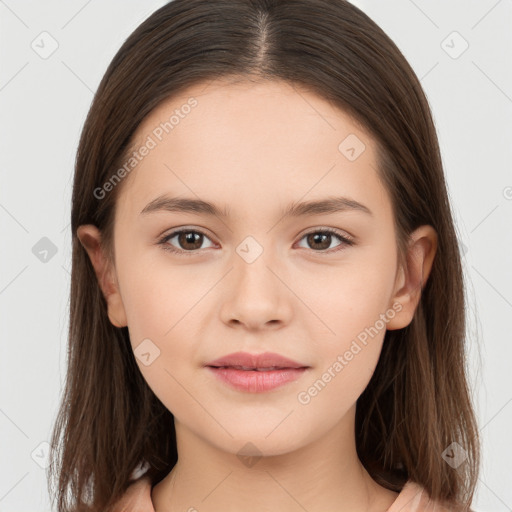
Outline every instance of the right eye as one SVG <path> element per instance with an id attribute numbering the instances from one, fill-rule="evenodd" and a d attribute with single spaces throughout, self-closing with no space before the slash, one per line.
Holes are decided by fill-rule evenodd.
<path id="1" fill-rule="evenodd" d="M 169 234 L 164 236 L 159 242 L 163 247 L 163 249 L 180 255 L 191 255 L 197 252 L 201 246 L 205 238 L 209 239 L 206 234 L 201 231 L 189 229 L 181 229 L 173 231 Z M 177 243 L 183 247 L 177 247 L 169 243 L 173 238 L 177 238 Z"/>

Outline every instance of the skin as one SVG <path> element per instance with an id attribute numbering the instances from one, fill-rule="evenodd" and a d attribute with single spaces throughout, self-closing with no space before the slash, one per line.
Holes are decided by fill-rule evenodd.
<path id="1" fill-rule="evenodd" d="M 285 82 L 233 83 L 219 80 L 197 85 L 158 106 L 139 126 L 134 141 L 141 146 L 154 129 L 192 96 L 199 102 L 126 177 L 117 203 L 114 236 L 116 262 L 108 262 L 101 246 L 101 234 L 94 225 L 80 226 L 77 233 L 90 258 L 107 301 L 109 319 L 117 327 L 128 326 L 133 350 L 147 337 L 161 352 L 147 367 L 136 357 L 139 368 L 152 390 L 175 417 L 179 458 L 177 465 L 151 492 L 155 511 L 239 511 L 251 504 L 250 511 L 385 511 L 398 496 L 373 481 L 357 457 L 354 431 L 356 401 L 368 383 L 378 361 L 386 329 L 401 329 L 411 322 L 437 249 L 437 236 L 432 226 L 420 226 L 411 236 L 406 268 L 399 267 L 390 197 L 378 177 L 374 141 L 350 117 L 319 96 Z M 209 361 L 239 350 L 254 353 L 274 351 L 311 367 L 297 380 L 269 392 L 252 394 L 231 389 L 202 366 Z M 401 309 L 368 342 L 306 405 L 298 401 L 298 394 L 310 388 L 365 329 L 394 306 Z M 229 218 L 190 213 L 164 211 L 140 216 L 141 209 L 162 193 L 180 197 L 200 198 L 231 209 Z M 325 198 L 334 195 L 347 196 L 369 207 L 373 216 L 357 210 L 284 219 L 280 211 L 293 202 Z M 165 251 L 158 241 L 172 230 L 183 226 L 207 234 L 196 243 L 174 237 L 166 243 L 190 254 L 178 255 Z M 367 148 L 352 162 L 337 147 L 350 134 L 355 134 Z M 263 253 L 250 264 L 235 249 L 249 235 L 263 248 Z M 355 239 L 351 247 L 333 235 L 324 245 L 305 236 L 329 227 Z M 246 444 L 250 441 L 261 457 L 251 464 L 236 455 L 250 452 Z"/>

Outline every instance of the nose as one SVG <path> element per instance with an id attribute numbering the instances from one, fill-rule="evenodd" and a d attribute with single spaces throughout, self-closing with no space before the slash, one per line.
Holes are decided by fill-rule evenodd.
<path id="1" fill-rule="evenodd" d="M 293 295 L 286 283 L 286 278 L 281 275 L 285 273 L 281 266 L 271 262 L 270 265 L 261 254 L 254 262 L 249 263 L 235 253 L 233 269 L 225 279 L 220 312 L 222 321 L 232 327 L 242 327 L 248 330 L 271 329 L 281 328 L 289 323 L 292 316 L 292 299 Z"/>

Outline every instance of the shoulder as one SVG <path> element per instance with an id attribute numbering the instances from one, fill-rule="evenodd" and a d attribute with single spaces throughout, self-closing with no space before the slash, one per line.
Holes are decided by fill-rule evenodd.
<path id="1" fill-rule="evenodd" d="M 455 510 L 449 506 L 440 502 L 431 499 L 423 487 L 417 483 L 409 480 L 404 486 L 394 502 L 386 512 L 455 512 Z M 151 497 L 152 486 L 149 477 L 141 477 L 131 484 L 127 489 L 125 493 L 115 505 L 113 512 L 155 512 Z"/>
<path id="2" fill-rule="evenodd" d="M 410 480 L 408 480 L 397 497 L 395 501 L 386 512 L 455 512 L 455 509 L 444 503 L 434 500 L 432 500 L 424 488 L 419 484 Z"/>
<path id="3" fill-rule="evenodd" d="M 129 486 L 119 501 L 117 501 L 113 509 L 113 512 L 155 512 L 152 502 L 151 495 L 152 488 L 150 480 L 148 477 L 140 477 Z"/>

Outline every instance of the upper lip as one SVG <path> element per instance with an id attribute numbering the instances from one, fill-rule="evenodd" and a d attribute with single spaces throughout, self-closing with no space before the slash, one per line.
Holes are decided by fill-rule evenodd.
<path id="1" fill-rule="evenodd" d="M 231 367 L 238 366 L 257 369 L 258 368 L 269 368 L 273 367 L 281 369 L 282 368 L 305 368 L 309 366 L 300 363 L 276 353 L 268 352 L 257 354 L 252 354 L 244 352 L 236 352 L 222 357 L 208 363 L 204 366 L 221 367 Z"/>

